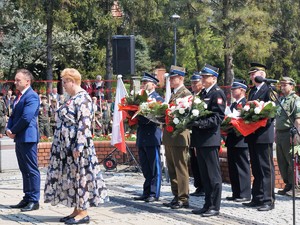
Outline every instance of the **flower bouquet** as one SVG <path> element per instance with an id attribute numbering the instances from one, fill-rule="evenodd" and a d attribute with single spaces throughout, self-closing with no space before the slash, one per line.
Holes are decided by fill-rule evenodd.
<path id="1" fill-rule="evenodd" d="M 157 101 L 155 100 L 157 99 L 150 99 L 146 102 L 143 102 L 140 106 L 139 110 L 139 114 L 142 115 L 151 121 L 158 124 L 163 124 L 165 123 L 165 119 L 166 109 L 168 108 L 168 104 Z"/>
<path id="2" fill-rule="evenodd" d="M 255 101 L 251 101 L 247 102 L 245 106 L 241 109 L 240 113 L 240 117 L 236 119 L 231 118 L 231 123 L 243 136 L 247 136 L 252 133 L 254 132 L 261 127 L 265 127 L 267 123 L 268 119 L 276 117 L 275 116 L 277 108 L 274 102 L 270 101 L 267 102 L 254 100 Z"/>
<path id="3" fill-rule="evenodd" d="M 202 117 L 204 117 L 210 114 L 211 114 L 211 112 L 207 110 L 207 106 L 206 103 L 196 96 L 187 96 L 187 97 L 176 99 L 176 100 L 175 104 L 170 104 L 168 109 L 166 111 L 166 125 L 167 123 L 166 130 L 169 132 L 173 132 L 172 136 L 174 137 L 175 136 L 180 133 L 186 129 L 187 129 L 187 124 L 192 121 L 194 121 Z"/>
<path id="4" fill-rule="evenodd" d="M 238 135 L 236 136 L 240 136 L 241 134 L 232 124 L 232 120 L 235 119 L 239 119 L 240 115 L 240 110 L 242 109 L 242 105 L 240 103 L 237 107 L 238 110 L 237 110 L 234 108 L 232 112 L 228 106 L 225 110 L 225 117 L 221 124 L 221 135 L 226 136 L 228 135 L 228 133 L 233 131 Z"/>
<path id="5" fill-rule="evenodd" d="M 121 98 L 121 102 L 119 105 L 119 110 L 122 110 L 124 114 L 124 116 L 127 120 L 129 126 L 133 126 L 137 124 L 138 120 L 134 116 L 139 109 L 139 105 L 143 103 L 143 102 L 147 102 L 148 96 L 145 90 L 141 90 L 138 94 L 133 93 L 133 94 L 122 99 Z"/>

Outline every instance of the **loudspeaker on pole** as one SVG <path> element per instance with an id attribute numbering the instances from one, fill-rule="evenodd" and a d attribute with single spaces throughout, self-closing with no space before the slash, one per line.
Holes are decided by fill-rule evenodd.
<path id="1" fill-rule="evenodd" d="M 114 74 L 130 75 L 134 75 L 135 73 L 135 39 L 134 35 L 127 35 L 129 36 L 121 35 L 116 35 L 112 37 L 113 57 L 113 70 Z"/>

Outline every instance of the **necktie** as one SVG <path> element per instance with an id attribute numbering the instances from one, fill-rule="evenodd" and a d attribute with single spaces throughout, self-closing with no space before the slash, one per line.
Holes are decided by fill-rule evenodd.
<path id="1" fill-rule="evenodd" d="M 235 102 L 231 104 L 230 109 L 232 112 L 235 107 L 236 109 L 237 103 L 237 102 Z"/>
<path id="2" fill-rule="evenodd" d="M 14 106 L 19 102 L 22 95 L 22 93 L 19 93 L 17 99 L 14 104 Z"/>

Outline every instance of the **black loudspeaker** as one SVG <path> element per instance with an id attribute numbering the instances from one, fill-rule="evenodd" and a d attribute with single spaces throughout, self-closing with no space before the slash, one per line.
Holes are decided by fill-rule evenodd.
<path id="1" fill-rule="evenodd" d="M 112 37 L 113 57 L 113 73 L 115 74 L 130 75 L 134 75 L 135 73 L 135 39 L 134 35 L 125 36 L 121 35 L 117 35 Z"/>

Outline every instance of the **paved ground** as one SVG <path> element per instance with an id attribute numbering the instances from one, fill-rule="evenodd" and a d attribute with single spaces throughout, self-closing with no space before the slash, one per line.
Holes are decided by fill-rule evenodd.
<path id="1" fill-rule="evenodd" d="M 124 225 L 153 225 L 164 224 L 176 225 L 199 224 L 212 224 L 216 225 L 223 224 L 230 225 L 239 224 L 269 224 L 274 225 L 293 224 L 293 206 L 291 198 L 286 196 L 276 196 L 276 204 L 274 210 L 267 212 L 259 212 L 255 209 L 244 208 L 240 203 L 234 203 L 225 200 L 225 196 L 230 196 L 230 187 L 227 183 L 223 185 L 221 209 L 220 215 L 216 217 L 206 218 L 191 213 L 191 209 L 202 207 L 203 203 L 203 197 L 190 197 L 190 209 L 173 210 L 162 206 L 162 203 L 172 199 L 170 192 L 170 186 L 166 184 L 162 186 L 161 198 L 159 202 L 151 203 L 137 202 L 132 200 L 132 197 L 142 193 L 142 188 L 143 178 L 141 174 L 132 172 L 117 171 L 115 172 L 105 172 L 104 177 L 109 188 L 110 202 L 98 208 L 90 208 L 89 212 L 91 219 L 90 225 L 109 225 L 113 224 Z M 31 224 L 46 225 L 63 224 L 58 222 L 59 218 L 69 214 L 72 210 L 61 205 L 55 206 L 41 202 L 40 210 L 25 213 L 21 213 L 18 209 L 10 209 L 8 205 L 15 204 L 19 202 L 22 196 L 22 180 L 19 171 L 9 171 L 11 172 L 0 173 L 0 225 Z M 300 224 L 300 200 L 296 199 L 295 203 L 296 207 L 296 219 L 295 224 Z M 42 187 L 43 189 L 45 177 L 45 169 L 41 169 L 42 177 Z M 194 191 L 194 187 L 190 185 L 191 191 Z"/>

